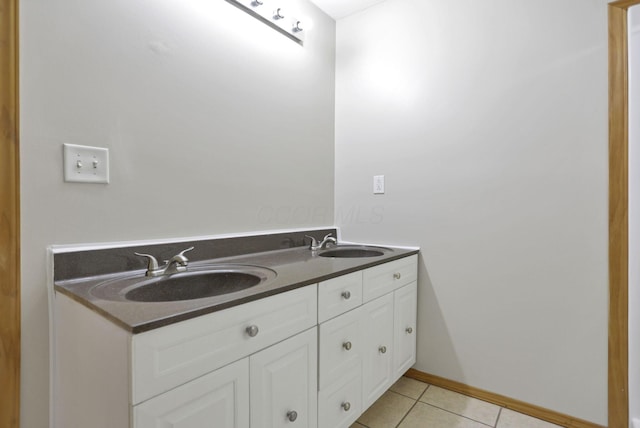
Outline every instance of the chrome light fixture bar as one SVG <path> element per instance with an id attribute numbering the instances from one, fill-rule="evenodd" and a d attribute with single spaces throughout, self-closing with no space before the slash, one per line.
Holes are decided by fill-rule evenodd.
<path id="1" fill-rule="evenodd" d="M 290 15 L 285 8 L 277 6 L 277 0 L 225 0 L 232 4 L 286 36 L 302 46 L 306 35 L 302 21 L 296 17 Z"/>

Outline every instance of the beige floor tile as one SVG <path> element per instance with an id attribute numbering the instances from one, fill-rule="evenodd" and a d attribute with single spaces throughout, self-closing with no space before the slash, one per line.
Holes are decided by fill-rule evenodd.
<path id="1" fill-rule="evenodd" d="M 386 391 L 358 420 L 358 422 L 365 425 L 370 428 L 395 428 L 398 424 L 411 408 L 416 401 L 391 391 Z"/>
<path id="2" fill-rule="evenodd" d="M 399 428 L 488 428 L 487 426 L 469 419 L 462 417 L 423 403 L 418 402 L 398 427 Z"/>
<path id="3" fill-rule="evenodd" d="M 391 386 L 390 390 L 414 399 L 417 400 L 427 388 L 428 384 L 409 378 L 403 376 L 393 385 Z"/>
<path id="4" fill-rule="evenodd" d="M 522 414 L 513 411 L 508 409 L 502 409 L 498 422 L 497 428 L 561 428 L 557 425 L 553 424 Z"/>
<path id="5" fill-rule="evenodd" d="M 434 386 L 430 386 L 419 400 L 426 403 L 482 423 L 494 427 L 501 407 L 476 399 L 472 398 Z"/>
<path id="6" fill-rule="evenodd" d="M 356 422 L 349 427 L 351 428 L 366 428 L 365 426 L 360 424 L 361 423 Z"/>

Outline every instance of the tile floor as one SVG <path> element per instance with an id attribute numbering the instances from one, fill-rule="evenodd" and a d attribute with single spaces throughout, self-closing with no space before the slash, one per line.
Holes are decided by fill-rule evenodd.
<path id="1" fill-rule="evenodd" d="M 410 378 L 402 377 L 351 426 L 351 428 L 485 428 L 489 427 L 498 428 L 559 428 L 559 426 L 489 403 L 421 382 Z"/>

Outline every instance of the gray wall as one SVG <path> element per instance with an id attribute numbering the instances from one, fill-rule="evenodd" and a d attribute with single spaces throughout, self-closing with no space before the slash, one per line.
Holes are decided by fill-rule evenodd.
<path id="1" fill-rule="evenodd" d="M 314 25 L 303 48 L 223 0 L 119 0 L 100 2 L 64 0 L 21 0 L 21 54 L 22 280 L 22 428 L 42 428 L 48 425 L 48 320 L 45 247 L 52 244 L 101 242 L 205 235 L 333 224 L 334 182 L 334 85 L 335 23 L 306 0 L 299 2 L 307 26 Z M 62 182 L 62 143 L 109 147 L 111 156 L 111 183 L 105 186 Z"/>
<path id="2" fill-rule="evenodd" d="M 428 0 L 389 0 L 338 22 L 336 76 L 336 221 L 346 239 L 421 246 L 422 250 L 419 290 L 417 369 L 605 425 L 607 421 L 607 0 Z M 372 195 L 372 175 L 386 175 L 386 195 Z"/>

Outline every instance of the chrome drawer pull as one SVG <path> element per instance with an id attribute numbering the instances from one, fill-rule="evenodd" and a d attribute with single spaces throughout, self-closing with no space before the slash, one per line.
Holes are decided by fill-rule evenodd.
<path id="1" fill-rule="evenodd" d="M 351 404 L 348 402 L 343 402 L 341 406 L 344 410 L 345 411 L 349 411 L 351 407 Z"/>
<path id="2" fill-rule="evenodd" d="M 254 325 L 250 325 L 252 326 L 248 326 L 245 331 L 250 337 L 254 337 L 258 335 L 259 330 L 258 326 Z"/>
<path id="3" fill-rule="evenodd" d="M 291 422 L 295 422 L 298 416 L 297 412 L 295 411 L 289 411 L 286 416 L 287 416 L 287 419 Z"/>
<path id="4" fill-rule="evenodd" d="M 401 278 L 401 274 L 397 272 L 393 274 L 393 278 L 396 279 L 396 280 Z"/>
<path id="5" fill-rule="evenodd" d="M 350 291 L 343 291 L 341 295 L 345 300 L 349 300 L 351 296 L 351 295 Z"/>
<path id="6" fill-rule="evenodd" d="M 346 341 L 348 342 L 343 343 L 343 348 L 348 351 L 351 350 L 352 346 L 352 343 L 350 341 Z"/>
<path id="7" fill-rule="evenodd" d="M 407 326 L 406 331 L 408 334 L 412 334 L 413 332 L 413 331 L 412 327 L 408 327 Z"/>
<path id="8" fill-rule="evenodd" d="M 385 354 L 387 351 L 387 350 L 386 346 L 381 346 L 379 347 L 379 351 L 381 354 Z"/>

